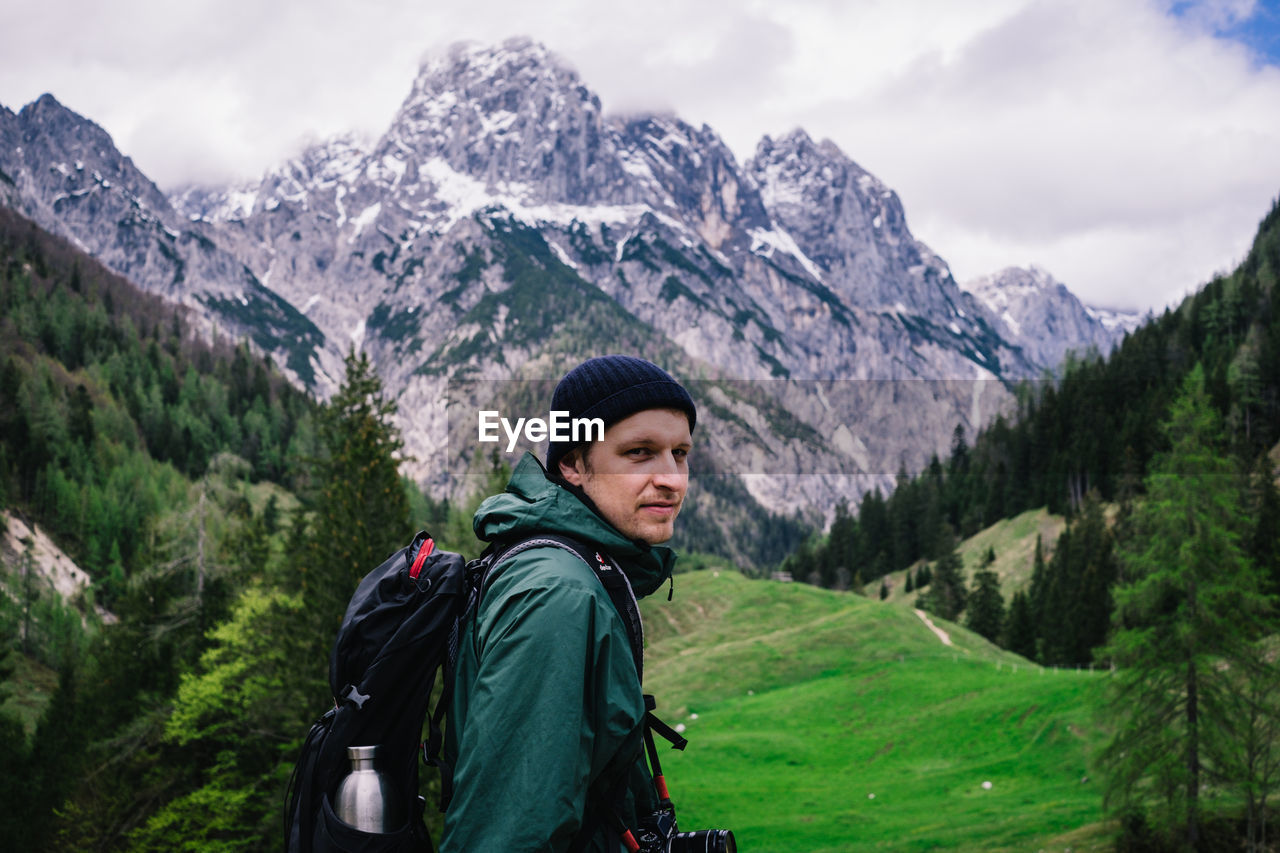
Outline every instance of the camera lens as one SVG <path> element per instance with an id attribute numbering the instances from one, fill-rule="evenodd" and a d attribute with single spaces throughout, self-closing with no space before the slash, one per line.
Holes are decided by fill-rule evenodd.
<path id="1" fill-rule="evenodd" d="M 669 853 L 736 853 L 736 845 L 732 831 L 728 830 L 703 830 L 699 831 L 679 833 L 672 837 L 668 849 Z"/>

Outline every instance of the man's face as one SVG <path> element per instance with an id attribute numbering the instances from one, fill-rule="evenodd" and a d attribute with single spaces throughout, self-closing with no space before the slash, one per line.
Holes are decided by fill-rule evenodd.
<path id="1" fill-rule="evenodd" d="M 581 487 L 607 520 L 628 538 L 658 544 L 670 539 L 688 487 L 688 454 L 691 448 L 689 422 L 684 412 L 677 410 L 653 409 L 639 412 L 613 424 L 605 432 L 602 440 L 568 454 L 560 461 L 560 474 L 567 482 Z"/>

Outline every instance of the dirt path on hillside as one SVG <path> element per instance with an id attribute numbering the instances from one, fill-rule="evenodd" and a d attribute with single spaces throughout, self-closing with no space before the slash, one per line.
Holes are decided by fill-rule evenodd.
<path id="1" fill-rule="evenodd" d="M 953 644 L 947 632 L 937 627 L 923 610 L 915 608 L 914 612 L 925 624 L 940 640 L 945 645 L 952 646 Z"/>

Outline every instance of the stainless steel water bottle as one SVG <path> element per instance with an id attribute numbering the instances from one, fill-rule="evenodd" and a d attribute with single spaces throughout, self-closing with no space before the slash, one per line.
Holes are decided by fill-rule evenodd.
<path id="1" fill-rule="evenodd" d="M 406 821 L 403 799 L 390 780 L 375 769 L 374 762 L 378 746 L 351 746 L 347 751 L 353 768 L 339 786 L 335 800 L 335 813 L 342 821 L 362 831 L 377 833 L 388 833 L 400 829 Z"/>

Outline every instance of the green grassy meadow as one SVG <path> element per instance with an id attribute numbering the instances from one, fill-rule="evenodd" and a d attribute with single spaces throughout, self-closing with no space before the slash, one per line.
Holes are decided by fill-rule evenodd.
<path id="1" fill-rule="evenodd" d="M 908 606 L 795 584 L 747 579 L 734 572 L 705 570 L 677 576 L 674 602 L 659 593 L 646 602 L 646 690 L 658 696 L 660 716 L 672 725 L 683 724 L 691 743 L 684 754 L 662 747 L 663 763 L 683 829 L 731 828 L 746 853 L 782 853 L 786 851 L 1061 850 L 1106 849 L 1099 784 L 1091 778 L 1086 755 L 1097 737 L 1093 711 L 1105 674 L 1044 670 L 953 624 L 934 621 L 953 641 L 948 647 Z"/>

